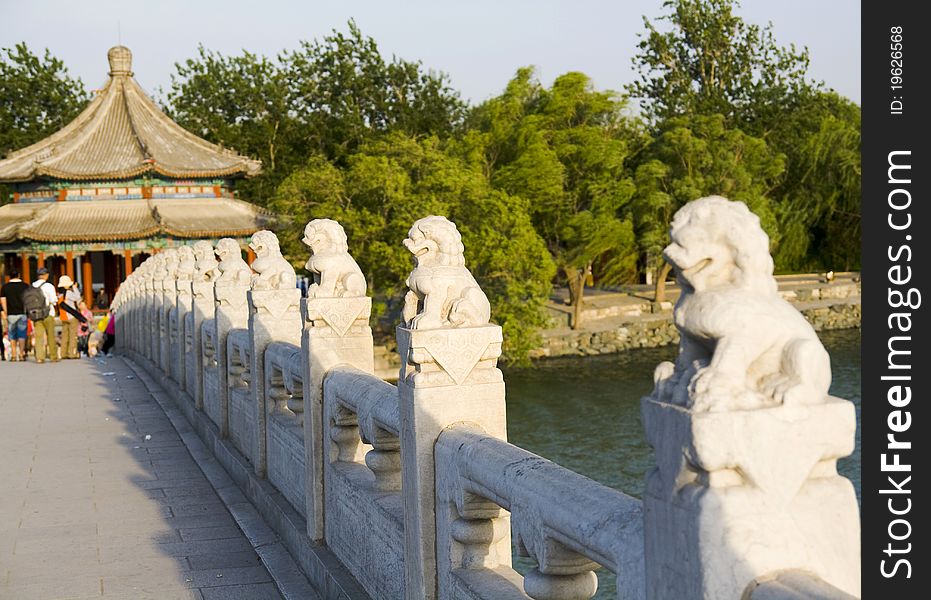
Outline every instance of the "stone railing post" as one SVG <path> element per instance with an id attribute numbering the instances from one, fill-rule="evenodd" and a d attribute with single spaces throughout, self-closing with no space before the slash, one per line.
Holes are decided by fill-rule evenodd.
<path id="1" fill-rule="evenodd" d="M 246 329 L 248 325 L 248 316 L 247 294 L 249 290 L 248 285 L 235 281 L 217 281 L 214 288 L 216 302 L 215 321 L 215 358 L 218 366 L 217 415 L 221 437 L 227 438 L 229 434 L 229 399 L 227 361 L 227 337 L 231 329 Z"/>
<path id="2" fill-rule="evenodd" d="M 415 256 L 417 265 L 408 278 L 409 291 L 405 300 L 404 324 L 397 329 L 398 350 L 402 361 L 398 383 L 405 547 L 405 591 L 407 600 L 435 599 L 437 595 L 436 508 L 434 445 L 440 433 L 452 423 L 469 422 L 476 424 L 492 437 L 506 440 L 506 409 L 503 376 L 495 364 L 501 352 L 502 331 L 499 326 L 488 323 L 490 312 L 488 300 L 464 264 L 460 236 L 454 224 L 442 217 L 420 219 L 412 227 L 405 245 Z"/>
<path id="3" fill-rule="evenodd" d="M 214 283 L 210 281 L 193 281 L 191 285 L 192 291 L 192 339 L 193 377 L 188 377 L 188 392 L 192 397 L 197 410 L 204 410 L 204 384 L 203 379 L 204 367 L 202 347 L 202 325 L 205 320 L 215 319 L 216 307 L 214 293 Z"/>
<path id="4" fill-rule="evenodd" d="M 146 313 L 146 317 L 148 324 L 146 331 L 146 338 L 147 344 L 145 355 L 150 362 L 157 363 L 158 358 L 159 336 L 159 323 L 158 318 L 162 299 L 161 290 L 161 280 L 153 279 L 149 288 L 147 285 L 147 293 L 148 299 Z"/>
<path id="5" fill-rule="evenodd" d="M 175 315 L 177 306 L 177 280 L 173 279 L 166 279 L 163 283 L 163 306 L 161 314 L 162 332 L 160 351 L 159 366 L 166 377 L 172 378 L 171 363 L 171 354 L 177 350 L 172 348 L 172 343 L 174 336 L 172 330 L 172 316 Z"/>
<path id="6" fill-rule="evenodd" d="M 374 345 L 369 320 L 371 313 L 371 298 L 366 296 L 366 283 L 361 271 L 349 253 L 345 232 L 337 222 L 327 219 L 318 219 L 307 224 L 303 241 L 313 252 L 305 267 L 314 275 L 314 282 L 308 290 L 308 298 L 301 300 L 302 333 L 301 344 L 304 361 L 303 385 L 304 397 L 305 488 L 307 534 L 314 541 L 324 540 L 324 444 L 329 442 L 329 428 L 323 423 L 323 382 L 328 371 L 338 365 L 349 365 L 370 374 L 374 373 Z"/>
<path id="7" fill-rule="evenodd" d="M 348 298 L 306 298 L 301 303 L 302 320 L 304 325 L 301 343 L 305 364 L 304 375 L 304 432 L 306 459 L 305 490 L 308 536 L 315 541 L 324 540 L 324 456 L 323 445 L 329 441 L 329 430 L 323 422 L 323 384 L 327 371 L 338 365 L 348 365 L 374 375 L 374 343 L 369 321 L 371 310 L 371 297 L 352 297 Z"/>
<path id="8" fill-rule="evenodd" d="M 193 307 L 193 298 L 192 281 L 188 279 L 179 279 L 176 283 L 176 304 L 174 321 L 175 325 L 175 342 L 169 358 L 172 363 L 172 375 L 178 384 L 180 389 L 186 391 L 187 381 L 185 376 L 186 350 L 186 337 L 188 333 L 186 327 L 188 320 L 188 316 Z"/>
<path id="9" fill-rule="evenodd" d="M 655 373 L 656 388 L 641 404 L 647 441 L 655 448 L 656 466 L 648 475 L 643 500 L 647 599 L 674 600 L 697 598 L 744 598 L 751 583 L 774 572 L 795 569 L 807 571 L 849 594 L 860 596 L 860 532 L 857 500 L 851 482 L 837 474 L 836 461 L 854 450 L 856 424 L 853 404 L 827 395 L 831 377 L 829 357 L 811 327 L 797 311 L 778 296 L 768 240 L 756 217 L 741 203 L 712 196 L 689 203 L 676 214 L 664 256 L 676 272 L 683 291 L 676 304 L 675 319 L 681 338 L 677 363 L 660 363 Z M 735 256 L 734 262 L 716 258 Z"/>
<path id="10" fill-rule="evenodd" d="M 285 342 L 300 346 L 301 330 L 300 305 L 301 301 L 301 290 L 296 288 L 288 289 L 252 290 L 248 293 L 249 313 L 249 332 L 252 345 L 251 360 L 251 394 L 256 413 L 256 430 L 253 463 L 257 475 L 264 477 L 267 469 L 266 422 L 268 409 L 266 405 L 265 382 L 265 351 L 271 342 Z"/>

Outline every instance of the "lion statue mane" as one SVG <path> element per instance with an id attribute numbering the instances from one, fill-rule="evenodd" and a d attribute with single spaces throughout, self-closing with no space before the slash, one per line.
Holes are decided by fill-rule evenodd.
<path id="1" fill-rule="evenodd" d="M 231 238 L 224 238 L 217 241 L 216 254 L 219 259 L 218 270 L 220 274 L 216 281 L 225 283 L 230 282 L 240 285 L 248 285 L 251 283 L 252 271 L 248 264 L 243 260 L 239 243 L 235 240 Z"/>
<path id="2" fill-rule="evenodd" d="M 720 196 L 710 196 L 688 203 L 675 214 L 670 230 L 671 241 L 662 254 L 674 269 L 681 291 L 674 310 L 674 322 L 680 333 L 679 353 L 675 363 L 663 362 L 655 370 L 653 398 L 688 407 L 695 411 L 747 410 L 785 404 L 811 404 L 825 401 L 831 380 L 829 356 L 812 328 L 799 311 L 779 296 L 769 249 L 769 240 L 758 219 L 743 202 L 730 201 Z"/>
<path id="3" fill-rule="evenodd" d="M 403 244 L 414 256 L 415 266 L 406 281 L 409 290 L 406 296 L 402 315 L 405 325 L 411 329 L 426 329 L 477 326 L 487 324 L 490 318 L 490 305 L 486 296 L 470 272 L 465 266 L 464 247 L 455 224 L 442 216 L 429 216 L 415 222 Z"/>
<path id="4" fill-rule="evenodd" d="M 314 282 L 309 286 L 307 293 L 309 298 L 365 297 L 367 285 L 365 278 L 360 268 L 348 251 L 348 241 L 343 227 L 336 221 L 329 219 L 315 219 L 306 224 L 302 242 L 310 248 L 312 253 L 304 267 L 313 275 Z"/>
<path id="5" fill-rule="evenodd" d="M 267 230 L 261 230 L 252 235 L 249 246 L 255 253 L 256 257 L 251 266 L 255 273 L 251 280 L 251 286 L 253 290 L 269 290 L 296 289 L 296 275 L 294 269 L 281 253 L 279 241 L 275 234 Z"/>

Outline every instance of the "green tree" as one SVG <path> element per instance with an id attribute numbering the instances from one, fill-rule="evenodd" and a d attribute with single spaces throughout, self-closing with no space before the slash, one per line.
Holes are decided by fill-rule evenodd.
<path id="1" fill-rule="evenodd" d="M 166 112 L 182 126 L 205 139 L 231 148 L 240 153 L 259 158 L 263 163 L 263 174 L 254 179 L 241 182 L 238 189 L 249 200 L 261 202 L 269 196 L 283 177 L 301 163 L 307 151 L 289 101 L 286 76 L 277 62 L 246 52 L 239 56 L 227 57 L 199 46 L 197 56 L 177 65 L 167 97 Z"/>
<path id="2" fill-rule="evenodd" d="M 794 104 L 804 99 L 812 85 L 806 78 L 809 61 L 807 49 L 797 50 L 794 46 L 782 47 L 776 43 L 771 24 L 763 27 L 747 23 L 735 14 L 736 0 L 667 0 L 663 5 L 668 12 L 658 19 L 668 24 L 668 30 L 662 31 L 644 16 L 646 31 L 638 44 L 639 53 L 632 59 L 640 78 L 628 87 L 630 94 L 639 100 L 644 113 L 654 122 L 680 115 L 723 115 L 728 126 L 741 127 L 754 134 L 761 134 L 774 125 L 788 102 Z"/>
<path id="3" fill-rule="evenodd" d="M 291 231 L 281 234 L 284 249 L 296 265 L 303 265 L 308 251 L 297 242 L 303 224 L 313 218 L 333 218 L 346 228 L 351 251 L 366 275 L 379 312 L 385 312 L 396 322 L 405 280 L 412 267 L 411 256 L 401 243 L 415 220 L 431 214 L 446 215 L 457 224 L 463 237 L 467 264 L 491 301 L 493 318 L 505 331 L 505 353 L 509 360 L 522 360 L 536 343 L 538 329 L 546 325 L 542 310 L 555 268 L 542 240 L 534 231 L 524 199 L 493 190 L 479 168 L 448 152 L 437 137 L 416 138 L 397 131 L 368 141 L 344 159 L 343 169 L 319 154 L 282 182 L 271 204 L 273 209 L 293 216 Z"/>
<path id="4" fill-rule="evenodd" d="M 859 107 L 807 78 L 808 51 L 777 45 L 771 25 L 763 27 L 747 23 L 735 14 L 736 0 L 668 0 L 661 20 L 668 25 L 662 31 L 645 18 L 646 34 L 642 36 L 634 63 L 641 77 L 627 89 L 641 103 L 654 131 L 666 136 L 686 119 L 715 116 L 725 129 L 760 140 L 780 162 L 763 171 L 747 170 L 750 177 L 762 177 L 754 186 L 764 190 L 769 206 L 762 218 L 770 224 L 777 270 L 859 267 L 860 194 L 859 179 Z M 637 232 L 650 257 L 655 255 L 670 215 L 684 201 L 696 198 L 673 194 L 671 202 L 663 189 L 638 183 L 640 223 Z M 651 159 L 648 152 L 637 162 L 642 176 L 663 181 L 656 173 L 661 165 L 645 163 Z M 709 192 L 727 194 L 726 190 L 704 188 Z M 675 172 L 678 165 L 662 163 Z M 651 220 L 656 226 L 643 225 Z M 694 192 L 703 186 L 691 186 Z"/>
<path id="5" fill-rule="evenodd" d="M 647 262 L 646 269 L 662 269 L 661 252 L 667 241 L 668 227 L 676 210 L 691 200 L 710 195 L 720 195 L 745 202 L 752 211 L 758 215 L 773 244 L 779 243 L 779 229 L 771 194 L 785 167 L 785 157 L 769 148 L 764 140 L 726 127 L 724 115 L 674 117 L 663 122 L 652 142 L 644 149 L 635 173 L 636 193 L 632 207 L 640 249 Z M 657 274 L 657 284 L 664 281 L 665 269 Z"/>
<path id="6" fill-rule="evenodd" d="M 0 156 L 25 147 L 40 140 L 61 128 L 75 118 L 90 99 L 80 79 L 72 78 L 61 60 L 51 55 L 47 48 L 41 57 L 32 53 L 24 42 L 9 48 L 0 48 Z M 0 185 L 0 203 L 5 202 L 8 196 L 5 186 Z"/>
<path id="7" fill-rule="evenodd" d="M 624 164 L 633 147 L 638 147 L 644 139 L 637 122 L 627 114 L 626 100 L 611 91 L 595 91 L 587 75 L 574 72 L 560 76 L 548 90 L 536 80 L 532 69 L 525 68 L 518 71 L 501 96 L 492 99 L 475 108 L 468 122 L 473 129 L 462 140 L 458 152 L 479 163 L 494 187 L 525 200 L 536 230 L 545 241 L 570 290 L 574 328 L 580 324 L 583 291 L 586 280 L 596 280 L 602 285 L 633 279 L 636 273 L 636 246 L 627 207 L 635 189 Z"/>
<path id="8" fill-rule="evenodd" d="M 785 114 L 783 122 L 768 138 L 768 143 L 788 156 L 785 176 L 774 192 L 781 237 L 775 256 L 777 268 L 783 270 L 856 270 L 860 268 L 860 239 L 861 231 L 860 210 L 861 194 L 860 131 L 860 109 L 856 104 L 832 92 L 820 92 L 811 95 L 808 102 Z"/>
<path id="9" fill-rule="evenodd" d="M 420 62 L 412 62 L 393 57 L 391 61 L 385 61 L 374 39 L 363 35 L 353 20 L 349 21 L 346 34 L 335 30 L 321 40 L 303 41 L 298 50 L 285 53 L 281 59 L 288 76 L 290 104 L 309 134 L 313 151 L 337 160 L 348 155 L 373 134 L 398 131 L 411 135 L 448 135 L 461 120 L 464 105 L 445 74 L 425 70 Z"/>
<path id="10" fill-rule="evenodd" d="M 308 157 L 317 154 L 341 162 L 370 137 L 397 130 L 413 135 L 449 135 L 461 118 L 463 105 L 456 92 L 449 87 L 446 75 L 425 71 L 421 64 L 398 59 L 384 60 L 373 38 L 365 37 L 351 20 L 346 34 L 336 31 L 318 41 L 302 42 L 298 50 L 281 53 L 275 60 L 245 52 L 237 56 L 227 56 L 199 47 L 198 56 L 177 65 L 166 98 L 166 110 L 179 124 L 208 139 L 263 160 L 264 174 L 239 186 L 242 193 L 254 202 L 265 203 L 285 177 L 304 164 Z"/>

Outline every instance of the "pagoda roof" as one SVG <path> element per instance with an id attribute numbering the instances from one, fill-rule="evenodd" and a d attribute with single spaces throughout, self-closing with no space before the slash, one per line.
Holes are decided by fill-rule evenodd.
<path id="1" fill-rule="evenodd" d="M 272 214 L 252 204 L 229 198 L 179 198 L 136 200 L 100 200 L 14 204 L 0 206 L 0 245 L 17 241 L 48 242 L 85 242 L 126 241 L 159 236 L 193 239 L 248 236 L 265 227 L 273 220 Z"/>
<path id="2" fill-rule="evenodd" d="M 209 142 L 185 130 L 164 114 L 133 78 L 131 68 L 131 52 L 122 45 L 109 50 L 110 77 L 102 90 L 74 120 L 54 134 L 36 143 L 12 153 L 0 162 L 0 183 L 24 182 L 42 178 L 54 178 L 64 180 L 99 180 L 132 178 L 149 172 L 176 179 L 251 176 L 261 172 L 261 163 Z"/>

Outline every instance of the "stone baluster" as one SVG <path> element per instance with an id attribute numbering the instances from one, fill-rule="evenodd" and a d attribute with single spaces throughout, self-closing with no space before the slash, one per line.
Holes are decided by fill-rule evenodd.
<path id="1" fill-rule="evenodd" d="M 436 509 L 434 445 L 442 430 L 455 422 L 474 422 L 492 437 L 506 439 L 505 389 L 502 374 L 495 364 L 501 352 L 502 333 L 500 327 L 489 323 L 490 307 L 486 297 L 464 264 L 462 241 L 455 225 L 443 217 L 430 216 L 414 223 L 404 244 L 414 254 L 416 266 L 407 280 L 409 288 L 403 312 L 404 324 L 397 329 L 398 348 L 402 362 L 398 383 L 402 457 L 402 491 L 404 510 L 406 599 L 437 598 Z"/>
<path id="2" fill-rule="evenodd" d="M 330 439 L 331 432 L 325 430 L 323 407 L 323 384 L 326 374 L 332 367 L 342 364 L 352 366 L 370 374 L 374 374 L 374 354 L 372 333 L 368 323 L 371 312 L 371 299 L 365 296 L 366 284 L 363 274 L 349 253 L 346 233 L 337 222 L 327 219 L 316 219 L 305 226 L 303 242 L 310 247 L 312 254 L 304 267 L 313 274 L 314 282 L 308 289 L 308 297 L 301 302 L 303 329 L 301 344 L 304 361 L 303 386 L 304 390 L 305 490 L 308 537 L 315 541 L 324 540 L 324 451 L 325 435 Z"/>
<path id="3" fill-rule="evenodd" d="M 186 359 L 191 349 L 187 346 L 190 333 L 187 328 L 190 321 L 188 317 L 192 310 L 193 304 L 193 297 L 192 282 L 195 266 L 195 255 L 191 246 L 182 246 L 178 249 L 179 263 L 177 271 L 175 313 L 174 317 L 175 329 L 175 340 L 170 358 L 172 362 L 172 375 L 182 391 L 187 391 L 187 379 L 185 375 Z"/>
<path id="4" fill-rule="evenodd" d="M 401 473 L 400 439 L 396 436 L 379 428 L 375 428 L 374 432 L 365 436 L 363 441 L 372 445 L 372 449 L 365 454 L 365 463 L 375 476 L 374 489 L 380 492 L 395 492 L 400 491 L 402 486 Z"/>
<path id="5" fill-rule="evenodd" d="M 214 326 L 214 359 L 218 367 L 217 406 L 207 408 L 216 412 L 214 417 L 218 423 L 221 435 L 224 439 L 229 436 L 229 401 L 227 368 L 228 358 L 227 337 L 231 329 L 244 329 L 248 327 L 249 315 L 247 296 L 251 281 L 252 271 L 242 258 L 242 252 L 238 242 L 230 238 L 224 238 L 217 243 L 216 252 L 220 260 L 218 266 L 219 275 L 214 285 L 214 292 L 216 303 Z"/>
<path id="6" fill-rule="evenodd" d="M 192 351 L 191 353 L 193 372 L 188 374 L 188 382 L 187 391 L 193 398 L 196 410 L 204 410 L 204 385 L 203 380 L 204 366 L 202 327 L 204 322 L 215 318 L 216 308 L 214 290 L 214 284 L 219 275 L 218 265 L 213 245 L 207 241 L 199 241 L 194 244 L 195 268 L 191 281 L 192 297 L 191 320 Z"/>
<path id="7" fill-rule="evenodd" d="M 172 347 L 171 317 L 176 308 L 177 294 L 176 286 L 179 258 L 177 249 L 170 248 L 160 253 L 164 256 L 165 274 L 162 280 L 162 301 L 159 316 L 159 324 L 160 340 L 158 350 L 157 363 L 163 374 L 167 377 L 171 376 L 170 359 Z"/>
<path id="8" fill-rule="evenodd" d="M 681 336 L 677 364 L 663 363 L 656 368 L 654 393 L 641 400 L 646 439 L 655 449 L 656 467 L 648 474 L 643 498 L 647 597 L 651 600 L 694 598 L 743 598 L 751 582 L 777 571 L 801 569 L 856 597 L 860 592 L 860 520 L 853 485 L 837 473 L 835 461 L 853 451 L 856 425 L 853 404 L 827 394 L 831 378 L 829 357 L 808 322 L 778 295 L 767 237 L 755 216 L 743 204 L 712 196 L 689 203 L 675 215 L 664 257 L 674 267 L 683 290 L 673 314 Z"/>
<path id="9" fill-rule="evenodd" d="M 144 331 L 145 349 L 144 355 L 149 361 L 156 362 L 158 355 L 158 317 L 161 301 L 161 268 L 164 258 L 159 254 L 155 254 L 152 258 L 152 268 L 146 286 L 147 301 L 144 313 L 145 322 L 143 326 Z"/>
<path id="10" fill-rule="evenodd" d="M 255 272 L 251 281 L 252 288 L 248 294 L 249 312 L 248 324 L 252 348 L 251 357 L 251 389 L 256 421 L 256 434 L 252 461 L 257 475 L 265 477 L 267 469 L 266 423 L 268 412 L 275 407 L 266 405 L 265 388 L 265 350 L 271 342 L 284 342 L 299 345 L 301 336 L 301 321 L 300 310 L 301 292 L 296 286 L 296 275 L 294 269 L 282 256 L 277 238 L 272 232 L 263 230 L 252 235 L 250 246 L 257 256 L 251 267 Z"/>

